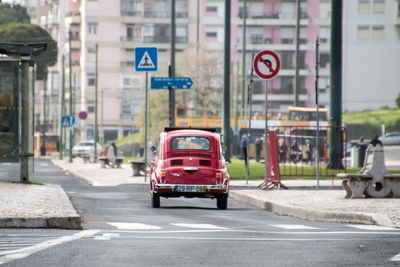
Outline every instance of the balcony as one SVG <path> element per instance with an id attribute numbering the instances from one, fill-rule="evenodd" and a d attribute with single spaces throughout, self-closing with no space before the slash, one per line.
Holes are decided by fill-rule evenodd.
<path id="1" fill-rule="evenodd" d="M 69 20 L 71 25 L 80 25 L 81 21 L 81 16 L 80 12 L 68 12 L 66 15 L 66 19 L 68 19 Z"/>
<path id="2" fill-rule="evenodd" d="M 142 16 L 142 11 L 140 10 L 135 10 L 137 11 L 131 10 L 121 10 L 121 16 Z"/>
<path id="3" fill-rule="evenodd" d="M 268 12 L 266 13 L 262 11 L 251 11 L 253 12 L 248 12 L 246 17 L 248 25 L 274 25 L 281 26 L 279 25 L 292 26 L 296 25 L 296 12 Z M 301 15 L 300 25 L 309 25 L 311 18 L 307 13 L 303 12 Z M 239 14 L 239 18 L 243 19 L 243 13 L 240 9 Z"/>
<path id="4" fill-rule="evenodd" d="M 170 12 L 166 10 L 145 10 L 144 13 L 144 17 L 147 18 L 169 18 L 170 16 Z"/>
<path id="5" fill-rule="evenodd" d="M 132 59 L 132 61 L 122 61 L 120 62 L 121 72 L 124 73 L 131 72 L 135 67 L 135 63 Z"/>

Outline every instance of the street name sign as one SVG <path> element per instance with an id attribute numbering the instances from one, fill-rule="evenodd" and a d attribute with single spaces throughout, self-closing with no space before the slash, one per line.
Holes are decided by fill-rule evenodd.
<path id="1" fill-rule="evenodd" d="M 193 82 L 190 77 L 151 77 L 151 89 L 167 89 L 171 86 L 171 89 L 190 89 L 193 84 Z"/>
<path id="2" fill-rule="evenodd" d="M 256 73 L 261 79 L 267 79 L 265 80 L 273 79 L 278 73 L 280 69 L 280 60 L 278 56 L 275 52 L 268 50 L 263 50 L 258 53 L 255 57 L 253 62 L 253 66 Z"/>
<path id="3" fill-rule="evenodd" d="M 157 48 L 155 47 L 136 47 L 135 50 L 135 70 L 138 71 L 157 71 Z"/>

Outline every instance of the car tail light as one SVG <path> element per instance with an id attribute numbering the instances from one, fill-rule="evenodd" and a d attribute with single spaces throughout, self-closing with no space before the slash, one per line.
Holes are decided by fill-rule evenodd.
<path id="1" fill-rule="evenodd" d="M 222 182 L 222 173 L 217 172 L 216 175 L 216 180 L 217 184 L 221 184 Z"/>
<path id="2" fill-rule="evenodd" d="M 160 183 L 166 183 L 166 172 L 160 172 Z"/>

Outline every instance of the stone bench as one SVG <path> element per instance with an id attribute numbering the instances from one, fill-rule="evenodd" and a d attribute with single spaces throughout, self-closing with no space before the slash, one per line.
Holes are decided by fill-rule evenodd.
<path id="1" fill-rule="evenodd" d="M 337 177 L 343 179 L 342 185 L 346 192 L 347 193 L 346 198 L 362 198 L 366 197 L 379 198 L 400 197 L 400 175 L 396 174 L 390 174 L 385 165 L 383 148 L 378 144 L 377 146 L 369 145 L 366 151 L 363 168 L 357 174 L 337 174 Z"/>
<path id="2" fill-rule="evenodd" d="M 140 161 L 130 160 L 129 162 L 131 165 L 133 172 L 133 176 L 139 176 L 142 174 L 140 173 L 141 171 L 144 172 L 145 170 L 145 163 L 144 161 Z"/>
<path id="3" fill-rule="evenodd" d="M 99 159 L 101 166 L 101 168 L 106 168 L 106 166 L 108 166 L 112 168 L 121 168 L 121 164 L 122 164 L 124 158 L 118 157 L 116 158 L 116 162 L 114 164 L 106 157 L 100 157 L 97 159 Z"/>

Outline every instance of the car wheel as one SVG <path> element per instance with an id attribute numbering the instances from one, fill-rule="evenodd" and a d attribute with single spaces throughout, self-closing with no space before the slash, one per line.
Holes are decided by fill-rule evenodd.
<path id="1" fill-rule="evenodd" d="M 217 198 L 217 208 L 220 209 L 225 209 L 223 210 L 227 209 L 228 197 L 228 196 L 226 193 L 225 195 L 219 196 Z"/>
<path id="2" fill-rule="evenodd" d="M 151 193 L 151 204 L 153 208 L 160 208 L 160 196 L 156 193 L 152 192 L 154 193 Z"/>

